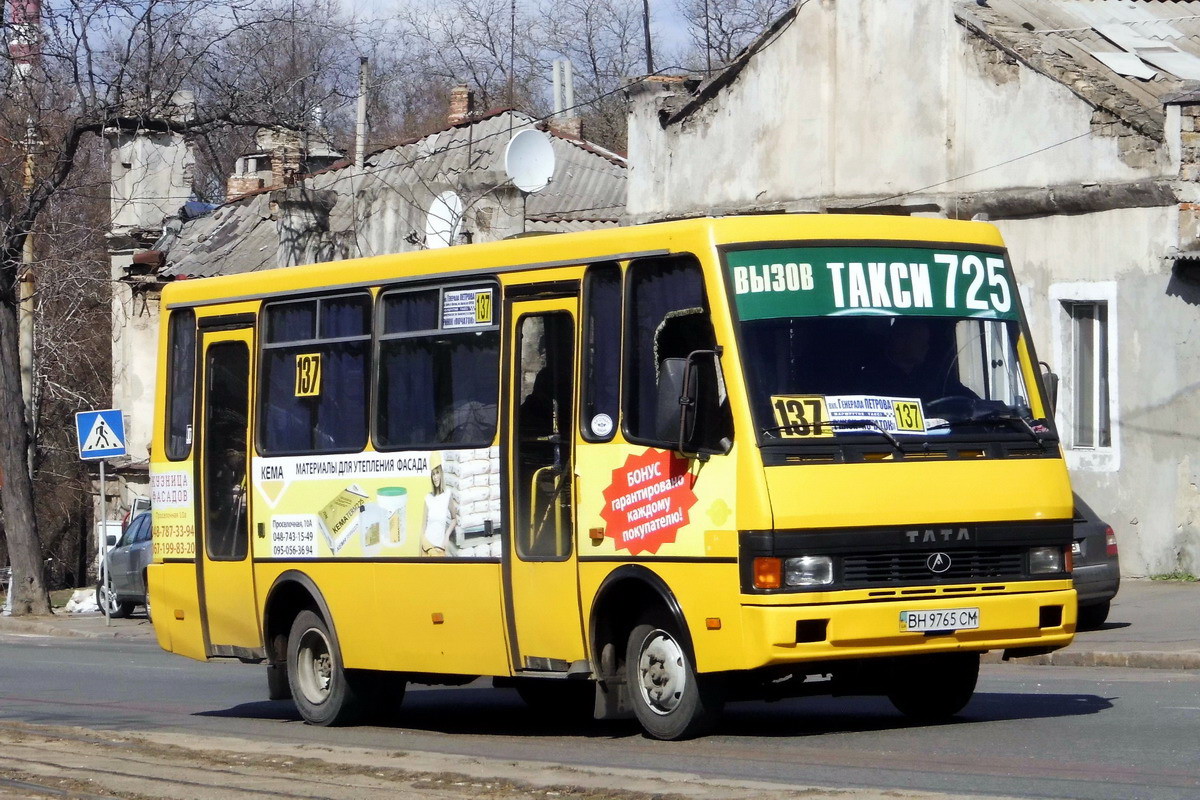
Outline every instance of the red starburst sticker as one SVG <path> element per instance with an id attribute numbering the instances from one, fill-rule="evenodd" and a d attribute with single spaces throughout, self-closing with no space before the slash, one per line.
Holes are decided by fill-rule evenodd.
<path id="1" fill-rule="evenodd" d="M 697 499 L 693 491 L 695 476 L 688 471 L 688 459 L 676 457 L 672 452 L 649 449 L 640 455 L 630 455 L 622 466 L 612 471 L 612 481 L 604 493 L 606 503 L 601 515 L 606 522 L 605 535 L 613 538 L 617 550 L 628 550 L 633 556 L 643 552 L 655 554 L 662 545 L 675 542 L 678 530 L 689 523 L 689 511 Z"/>

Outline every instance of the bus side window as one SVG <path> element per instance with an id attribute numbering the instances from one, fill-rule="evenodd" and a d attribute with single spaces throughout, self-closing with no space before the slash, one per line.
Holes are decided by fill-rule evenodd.
<path id="1" fill-rule="evenodd" d="M 174 461 L 185 459 L 190 454 L 193 437 L 193 422 L 196 358 L 196 331 L 195 312 L 189 308 L 171 312 L 168 333 L 168 349 L 165 447 L 167 459 Z"/>
<path id="2" fill-rule="evenodd" d="M 495 286 L 454 286 L 441 288 L 392 291 L 382 296 L 378 370 L 376 444 L 382 449 L 450 447 L 481 447 L 493 444 L 497 425 L 499 382 L 499 325 L 494 311 L 497 291 Z"/>
<path id="3" fill-rule="evenodd" d="M 290 454 L 357 451 L 366 444 L 371 330 L 371 295 L 362 293 L 271 304 L 265 308 L 260 446 L 263 454 Z"/>
<path id="4" fill-rule="evenodd" d="M 583 290 L 582 392 L 580 429 L 585 440 L 598 442 L 609 441 L 613 437 L 618 417 L 619 392 L 621 309 L 621 275 L 619 266 L 612 261 L 590 266 L 585 274 Z"/>
<path id="5" fill-rule="evenodd" d="M 661 447 L 677 448 L 678 438 L 665 439 L 659 429 L 659 377 L 662 370 L 675 368 L 697 350 L 712 351 L 716 343 L 700 266 L 692 256 L 640 260 L 631 263 L 626 299 L 625 331 L 624 418 L 625 429 L 629 439 Z M 718 359 L 708 354 L 695 359 L 699 391 L 695 429 L 692 445 L 703 451 L 727 452 L 732 435 L 731 413 Z"/>

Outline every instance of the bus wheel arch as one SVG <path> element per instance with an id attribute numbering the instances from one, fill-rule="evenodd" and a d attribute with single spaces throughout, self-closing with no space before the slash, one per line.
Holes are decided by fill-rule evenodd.
<path id="1" fill-rule="evenodd" d="M 268 592 L 263 614 L 263 638 L 267 655 L 268 698 L 272 700 L 284 700 L 293 698 L 287 673 L 288 639 L 296 618 L 303 611 L 311 611 L 323 619 L 327 625 L 332 647 L 339 649 L 336 630 L 332 623 L 332 615 L 319 589 L 309 576 L 296 570 L 288 570 L 278 576 Z"/>
<path id="2" fill-rule="evenodd" d="M 677 598 L 663 579 L 644 565 L 622 565 L 609 574 L 600 585 L 593 600 L 589 622 L 590 639 L 589 643 L 598 689 L 597 719 L 634 718 L 634 687 L 629 686 L 626 677 L 626 661 L 629 640 L 636 628 L 652 620 L 670 628 L 680 648 L 694 665 L 695 656 L 690 633 Z"/>

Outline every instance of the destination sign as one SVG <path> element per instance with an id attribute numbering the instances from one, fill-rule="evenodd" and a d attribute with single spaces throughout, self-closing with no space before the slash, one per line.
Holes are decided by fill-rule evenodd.
<path id="1" fill-rule="evenodd" d="M 742 320 L 794 317 L 873 314 L 970 317 L 992 319 L 1017 319 L 1015 296 L 1006 260 L 998 254 L 966 250 L 895 247 L 848 246 L 844 247 L 802 247 L 728 252 L 727 262 L 738 312 Z"/>

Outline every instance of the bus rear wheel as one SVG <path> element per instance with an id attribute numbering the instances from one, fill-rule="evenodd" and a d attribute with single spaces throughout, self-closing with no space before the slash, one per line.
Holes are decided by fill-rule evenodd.
<path id="1" fill-rule="evenodd" d="M 978 677 L 980 661 L 980 653 L 949 653 L 908 658 L 895 663 L 895 669 L 891 671 L 887 696 L 896 708 L 906 716 L 921 722 L 939 722 L 954 716 L 965 707 L 973 695 Z"/>
<path id="2" fill-rule="evenodd" d="M 636 718 L 649 737 L 664 740 L 681 740 L 704 734 L 715 724 L 723 709 L 724 697 L 719 681 L 713 676 L 698 675 L 673 624 L 660 620 L 639 625 L 630 633 L 626 654 L 626 675 Z"/>
<path id="3" fill-rule="evenodd" d="M 301 611 L 294 621 L 288 637 L 287 660 L 287 675 L 293 699 L 302 718 L 310 724 L 321 726 L 345 725 L 357 721 L 362 715 L 362 702 L 343 667 L 340 654 L 327 625 L 321 617 L 312 611 Z"/>

